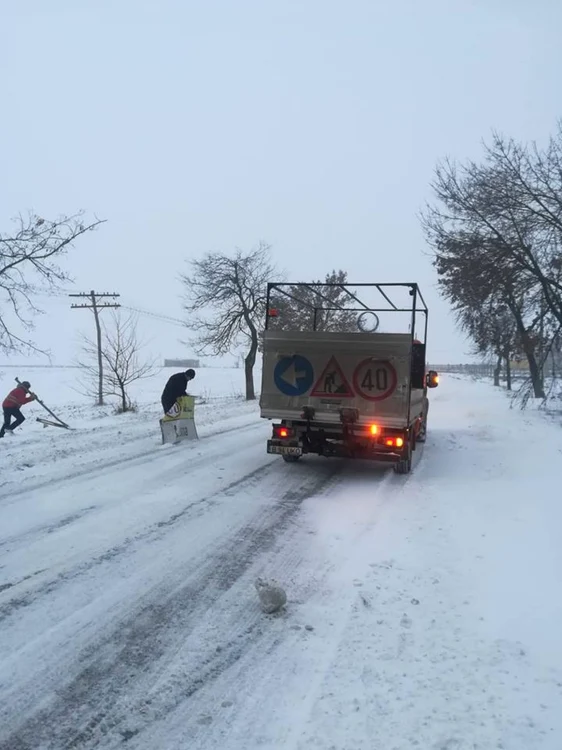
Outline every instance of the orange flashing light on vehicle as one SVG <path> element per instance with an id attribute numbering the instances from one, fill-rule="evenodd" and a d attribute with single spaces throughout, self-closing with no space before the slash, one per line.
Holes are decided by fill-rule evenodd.
<path id="1" fill-rule="evenodd" d="M 374 424 L 370 426 L 370 434 L 374 436 L 379 434 L 380 430 L 378 425 Z"/>
<path id="2" fill-rule="evenodd" d="M 426 377 L 426 384 L 428 388 L 434 388 L 438 386 L 439 382 L 439 375 L 435 370 L 430 370 Z"/>
<path id="3" fill-rule="evenodd" d="M 385 445 L 389 447 L 395 447 L 399 448 L 403 447 L 404 443 L 404 439 L 401 437 L 390 437 L 385 440 Z"/>

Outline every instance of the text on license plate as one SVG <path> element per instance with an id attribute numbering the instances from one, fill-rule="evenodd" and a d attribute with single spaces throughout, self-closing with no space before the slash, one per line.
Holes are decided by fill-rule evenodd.
<path id="1" fill-rule="evenodd" d="M 268 447 L 268 452 L 275 454 L 286 455 L 294 455 L 299 456 L 302 454 L 302 450 L 300 447 L 282 446 L 278 446 L 274 445 Z"/>

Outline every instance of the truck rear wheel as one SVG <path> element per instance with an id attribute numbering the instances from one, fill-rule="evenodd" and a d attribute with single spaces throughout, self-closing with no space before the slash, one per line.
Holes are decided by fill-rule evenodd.
<path id="1" fill-rule="evenodd" d="M 426 442 L 427 426 L 428 413 L 429 407 L 429 403 L 427 399 L 425 399 L 422 422 L 419 433 L 417 437 L 417 442 L 422 443 Z"/>
<path id="2" fill-rule="evenodd" d="M 293 463 L 297 462 L 300 458 L 300 456 L 288 455 L 282 455 L 283 462 L 284 461 L 288 463 Z"/>
<path id="3" fill-rule="evenodd" d="M 396 473 L 402 475 L 411 473 L 412 463 L 412 438 L 410 438 L 407 443 L 403 452 L 401 459 L 394 465 L 394 469 Z"/>

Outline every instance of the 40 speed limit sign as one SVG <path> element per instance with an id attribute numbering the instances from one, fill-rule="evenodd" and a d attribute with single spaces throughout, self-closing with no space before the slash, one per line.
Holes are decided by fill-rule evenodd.
<path id="1" fill-rule="evenodd" d="M 374 401 L 381 401 L 391 396 L 395 389 L 397 384 L 397 374 L 395 369 L 389 361 L 385 360 L 377 360 L 369 358 L 362 361 L 356 368 L 353 375 L 353 383 L 356 394 L 367 400 Z"/>

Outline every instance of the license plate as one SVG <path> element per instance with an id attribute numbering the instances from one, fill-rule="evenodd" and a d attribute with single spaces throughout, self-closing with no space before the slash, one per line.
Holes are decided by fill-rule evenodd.
<path id="1" fill-rule="evenodd" d="M 281 455 L 302 456 L 302 449 L 299 447 L 287 446 L 270 445 L 268 448 L 268 453 Z"/>

